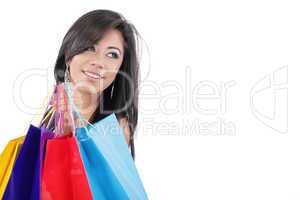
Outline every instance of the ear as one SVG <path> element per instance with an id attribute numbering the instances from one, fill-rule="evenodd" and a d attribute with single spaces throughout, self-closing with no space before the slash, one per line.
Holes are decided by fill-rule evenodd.
<path id="1" fill-rule="evenodd" d="M 72 58 L 68 60 L 66 60 L 67 55 L 66 57 L 67 53 L 67 51 L 65 49 L 64 54 L 65 63 L 70 66 L 70 65 Z"/>
<path id="2" fill-rule="evenodd" d="M 65 59 L 65 63 L 69 66 L 70 66 L 71 60 L 66 61 Z"/>

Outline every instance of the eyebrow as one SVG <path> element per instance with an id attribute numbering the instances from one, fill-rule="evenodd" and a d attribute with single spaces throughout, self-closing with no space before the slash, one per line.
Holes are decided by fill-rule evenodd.
<path id="1" fill-rule="evenodd" d="M 118 48 L 113 46 L 110 46 L 106 48 L 109 49 L 114 49 L 118 50 L 121 55 L 122 53 L 122 51 Z"/>

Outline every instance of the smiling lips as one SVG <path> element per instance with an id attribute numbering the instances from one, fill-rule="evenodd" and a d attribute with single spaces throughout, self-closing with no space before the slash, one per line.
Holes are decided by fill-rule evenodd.
<path id="1" fill-rule="evenodd" d="M 98 79 L 102 78 L 103 80 L 104 76 L 99 73 L 97 73 L 89 71 L 82 71 L 84 74 L 90 78 L 94 79 Z"/>

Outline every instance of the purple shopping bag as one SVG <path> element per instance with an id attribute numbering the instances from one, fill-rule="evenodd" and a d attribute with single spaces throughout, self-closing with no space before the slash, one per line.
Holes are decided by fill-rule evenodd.
<path id="1" fill-rule="evenodd" d="M 48 131 L 45 129 L 41 129 L 31 125 L 30 126 L 23 144 L 18 156 L 15 162 L 10 178 L 4 193 L 3 200 L 39 200 L 40 198 L 41 176 L 41 172 L 43 161 L 45 145 L 46 140 L 53 137 L 53 133 Z"/>

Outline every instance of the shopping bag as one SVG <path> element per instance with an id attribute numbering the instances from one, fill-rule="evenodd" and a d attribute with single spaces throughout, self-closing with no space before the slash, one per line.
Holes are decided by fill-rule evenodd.
<path id="1" fill-rule="evenodd" d="M 134 199 L 143 200 L 148 199 L 142 183 L 127 145 L 124 134 L 114 113 L 112 113 L 93 125 L 88 125 L 88 126 L 76 129 L 76 135 L 79 145 L 80 151 L 87 173 L 91 189 L 93 194 L 93 198 L 98 200 L 121 199 Z"/>
<path id="2" fill-rule="evenodd" d="M 22 200 L 26 199 L 31 200 L 40 200 L 41 171 L 42 161 L 44 149 L 44 143 L 47 138 L 51 138 L 53 134 L 43 129 L 38 128 L 32 125 L 30 125 L 29 129 L 19 154 L 16 160 L 8 183 L 3 196 L 3 200 Z"/>
<path id="3" fill-rule="evenodd" d="M 79 145 L 80 151 L 89 181 L 90 186 L 94 199 L 100 200 L 113 199 L 136 199 L 141 200 L 148 199 L 145 191 L 136 169 L 125 140 L 124 134 L 114 113 L 107 116 L 93 125 L 83 119 L 83 118 L 78 111 L 73 101 L 73 91 L 70 84 L 66 82 L 65 86 L 65 90 L 68 97 L 68 102 L 73 114 L 73 118 L 89 125 L 79 128 L 78 126 L 75 130 L 75 134 Z"/>
<path id="4" fill-rule="evenodd" d="M 74 124 L 71 111 L 69 106 L 64 88 L 64 84 L 60 84 L 56 86 L 51 102 L 55 110 L 54 114 L 55 138 L 48 140 L 46 145 L 45 158 L 42 173 L 42 185 L 41 196 L 43 200 L 87 200 L 92 199 L 92 195 L 90 189 L 87 177 L 79 151 L 77 142 L 74 136 Z M 65 125 L 65 120 L 71 122 L 71 127 Z"/>
<path id="5" fill-rule="evenodd" d="M 39 171 L 37 176 L 35 176 L 35 178 L 33 186 L 33 193 L 37 193 L 39 196 L 40 199 L 41 197 L 41 193 L 42 175 L 42 171 L 44 159 L 45 148 L 47 143 L 47 140 L 51 139 L 54 137 L 54 133 L 46 129 L 42 128 L 41 131 L 41 135 L 40 146 L 40 152 L 39 159 L 37 164 L 38 168 Z"/>
<path id="6" fill-rule="evenodd" d="M 92 195 L 89 186 L 88 181 L 75 138 L 72 136 L 66 136 L 58 138 L 50 139 L 47 141 L 44 164 L 43 168 L 42 177 L 42 189 L 41 194 L 43 200 L 88 200 L 92 199 Z"/>
<path id="7" fill-rule="evenodd" d="M 18 138 L 17 138 L 10 141 L 9 142 L 6 146 L 0 157 L 0 199 L 2 199 L 5 189 L 9 180 L 9 178 L 15 162 L 15 160 L 19 152 L 21 146 L 23 142 L 25 137 L 23 136 Z"/>

